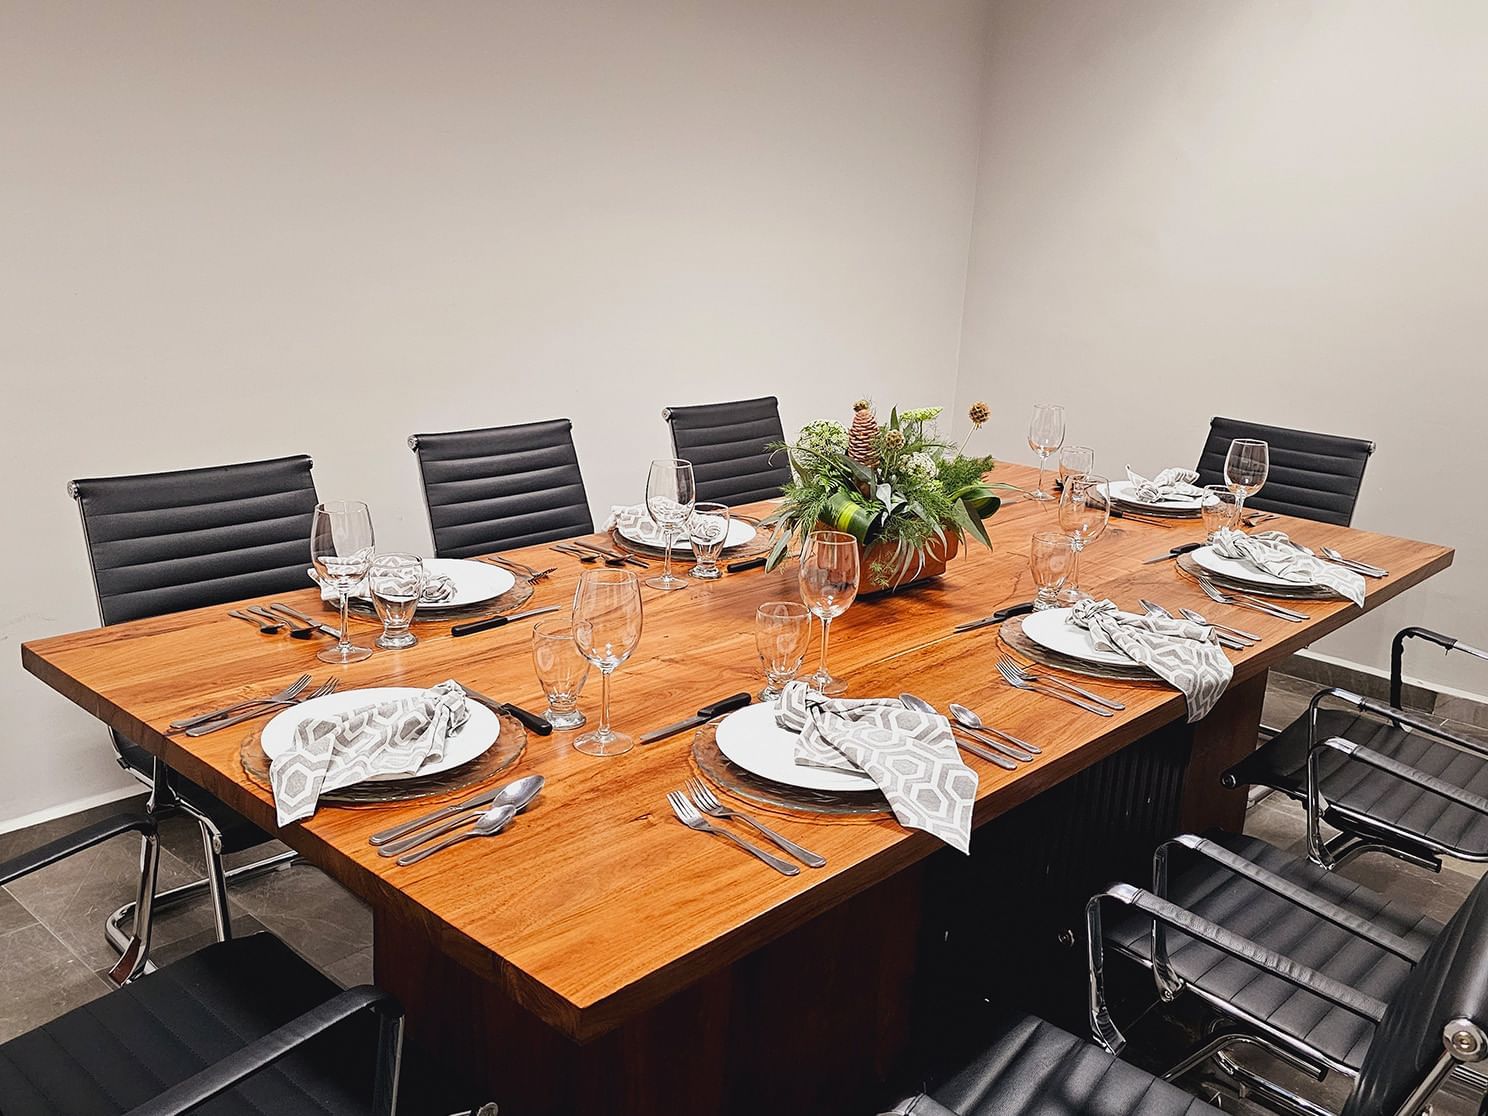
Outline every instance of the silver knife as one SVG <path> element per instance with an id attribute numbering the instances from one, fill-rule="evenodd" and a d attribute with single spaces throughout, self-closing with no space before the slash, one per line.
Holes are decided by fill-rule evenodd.
<path id="1" fill-rule="evenodd" d="M 269 606 L 272 610 L 299 620 L 310 625 L 314 629 L 339 641 L 342 637 L 340 631 L 286 605 L 277 602 Z"/>
<path id="2" fill-rule="evenodd" d="M 1166 553 L 1143 560 L 1142 564 L 1153 564 L 1175 559 L 1181 555 L 1199 549 L 1206 544 L 1200 543 L 1190 543 L 1174 547 Z"/>
<path id="3" fill-rule="evenodd" d="M 748 705 L 752 699 L 749 693 L 739 693 L 706 706 L 698 710 L 697 714 L 683 720 L 643 734 L 639 739 L 641 744 L 649 744 L 702 725 L 716 717 Z"/>

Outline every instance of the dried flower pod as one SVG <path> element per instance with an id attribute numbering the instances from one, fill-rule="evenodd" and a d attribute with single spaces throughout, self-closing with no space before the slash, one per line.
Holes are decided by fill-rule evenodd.
<path id="1" fill-rule="evenodd" d="M 905 438 L 902 432 L 896 429 L 890 429 L 884 433 L 883 440 L 885 446 L 891 450 L 897 450 L 902 448 L 905 443 Z"/>
<path id="2" fill-rule="evenodd" d="M 854 406 L 855 415 L 849 431 L 848 456 L 854 460 L 870 468 L 876 465 L 878 460 L 877 445 L 879 426 L 866 400 L 859 400 Z"/>
<path id="3" fill-rule="evenodd" d="M 973 403 L 969 409 L 968 415 L 974 426 L 978 428 L 987 422 L 990 418 L 990 409 L 988 404 L 982 401 L 978 401 Z"/>

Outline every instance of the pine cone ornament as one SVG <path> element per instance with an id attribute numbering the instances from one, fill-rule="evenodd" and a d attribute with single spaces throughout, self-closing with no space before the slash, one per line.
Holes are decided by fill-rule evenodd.
<path id="1" fill-rule="evenodd" d="M 854 405 L 854 418 L 849 431 L 849 441 L 848 454 L 850 458 L 870 468 L 877 464 L 878 458 L 876 445 L 879 427 L 872 413 L 870 403 L 866 400 L 859 400 Z"/>

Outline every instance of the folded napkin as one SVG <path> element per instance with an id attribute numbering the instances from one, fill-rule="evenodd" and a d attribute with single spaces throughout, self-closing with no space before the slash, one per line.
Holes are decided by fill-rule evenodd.
<path id="1" fill-rule="evenodd" d="M 1071 609 L 1070 623 L 1088 629 L 1098 650 L 1119 652 L 1150 670 L 1183 693 L 1188 709 L 1188 722 L 1195 722 L 1208 714 L 1232 680 L 1233 666 L 1220 648 L 1216 631 L 1211 627 L 1183 620 L 1121 612 L 1112 601 L 1088 599 L 1077 602 Z"/>
<path id="2" fill-rule="evenodd" d="M 627 506 L 612 506 L 610 516 L 603 529 L 619 528 L 621 534 L 634 541 L 657 547 L 665 547 L 667 539 L 664 528 L 652 518 L 646 504 Z M 674 532 L 673 537 L 674 543 L 680 536 L 680 532 Z"/>
<path id="3" fill-rule="evenodd" d="M 1224 557 L 1246 560 L 1259 569 L 1283 580 L 1301 585 L 1322 585 L 1362 607 L 1365 596 L 1365 581 L 1363 576 L 1343 566 L 1317 558 L 1311 552 L 1292 543 L 1285 532 L 1275 531 L 1249 534 L 1226 528 L 1217 532 L 1211 542 L 1214 551 Z"/>
<path id="4" fill-rule="evenodd" d="M 430 604 L 443 602 L 452 599 L 457 591 L 452 578 L 442 575 L 427 578 L 420 596 L 420 603 Z M 339 594 L 335 587 L 322 581 L 317 572 L 313 568 L 307 571 L 309 577 L 321 588 L 321 599 L 326 602 L 339 603 Z M 348 595 L 354 597 L 359 596 L 365 598 L 369 596 L 367 580 L 364 579 L 352 587 Z"/>
<path id="5" fill-rule="evenodd" d="M 1207 496 L 1206 490 L 1193 484 L 1200 475 L 1193 470 L 1175 467 L 1163 470 L 1150 479 L 1144 477 L 1127 466 L 1126 471 L 1129 480 L 1134 486 L 1133 494 L 1137 500 L 1147 503 L 1154 503 L 1167 499 L 1198 499 Z"/>
<path id="6" fill-rule="evenodd" d="M 780 727 L 799 734 L 795 763 L 867 774 L 885 795 L 897 819 L 906 827 L 927 831 L 966 854 L 969 849 L 972 809 L 978 784 L 978 775 L 962 762 L 947 719 L 909 709 L 896 699 L 833 699 L 812 690 L 802 681 L 792 681 L 782 689 L 775 720 Z"/>
<path id="7" fill-rule="evenodd" d="M 272 761 L 269 777 L 281 826 L 313 815 L 320 794 L 364 781 L 371 776 L 390 773 L 416 773 L 426 765 L 442 760 L 448 735 L 463 725 L 468 717 L 467 697 L 459 685 L 452 679 L 410 698 L 392 700 L 362 707 L 331 717 L 310 718 L 296 728 L 291 748 Z"/>

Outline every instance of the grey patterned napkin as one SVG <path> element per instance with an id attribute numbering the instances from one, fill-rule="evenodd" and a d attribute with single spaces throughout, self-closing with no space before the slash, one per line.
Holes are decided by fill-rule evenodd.
<path id="1" fill-rule="evenodd" d="M 634 541 L 657 547 L 664 547 L 666 543 L 666 536 L 662 527 L 652 518 L 646 505 L 641 504 L 630 506 L 612 506 L 610 516 L 603 529 L 618 528 L 622 535 Z M 680 537 L 680 531 L 673 536 L 674 541 Z"/>
<path id="2" fill-rule="evenodd" d="M 331 717 L 307 719 L 296 728 L 292 747 L 271 762 L 270 778 L 280 826 L 312 816 L 321 793 L 355 784 L 375 775 L 397 772 L 415 774 L 425 765 L 442 759 L 448 735 L 463 725 L 468 717 L 467 696 L 457 683 L 450 679 L 413 697 L 366 706 Z"/>
<path id="3" fill-rule="evenodd" d="M 453 579 L 442 574 L 427 578 L 420 595 L 420 602 L 432 604 L 445 602 L 453 598 L 456 592 L 456 587 Z"/>
<path id="4" fill-rule="evenodd" d="M 1199 475 L 1196 471 L 1177 467 L 1165 469 L 1149 480 L 1126 466 L 1127 479 L 1135 486 L 1133 494 L 1137 500 L 1147 503 L 1156 503 L 1170 499 L 1182 500 L 1199 499 L 1206 495 L 1205 490 L 1195 485 Z"/>
<path id="5" fill-rule="evenodd" d="M 900 824 L 930 833 L 966 854 L 969 850 L 972 810 L 978 785 L 977 774 L 962 762 L 947 719 L 911 710 L 895 699 L 833 699 L 811 690 L 804 681 L 788 682 L 779 699 L 776 717 L 778 726 L 798 734 L 796 764 L 865 773 L 882 790 Z"/>
<path id="6" fill-rule="evenodd" d="M 1233 667 L 1218 643 L 1217 633 L 1210 627 L 1182 620 L 1121 612 L 1111 600 L 1088 599 L 1077 602 L 1071 609 L 1070 622 L 1088 629 L 1098 650 L 1117 651 L 1145 667 L 1184 693 L 1190 723 L 1201 719 L 1214 707 L 1233 677 Z"/>
<path id="7" fill-rule="evenodd" d="M 1365 581 L 1363 576 L 1340 565 L 1317 558 L 1311 552 L 1292 543 L 1285 532 L 1275 531 L 1249 534 L 1226 528 L 1216 533 L 1211 544 L 1215 552 L 1225 557 L 1248 561 L 1257 568 L 1278 578 L 1301 585 L 1322 585 L 1362 607 L 1365 599 Z"/>

